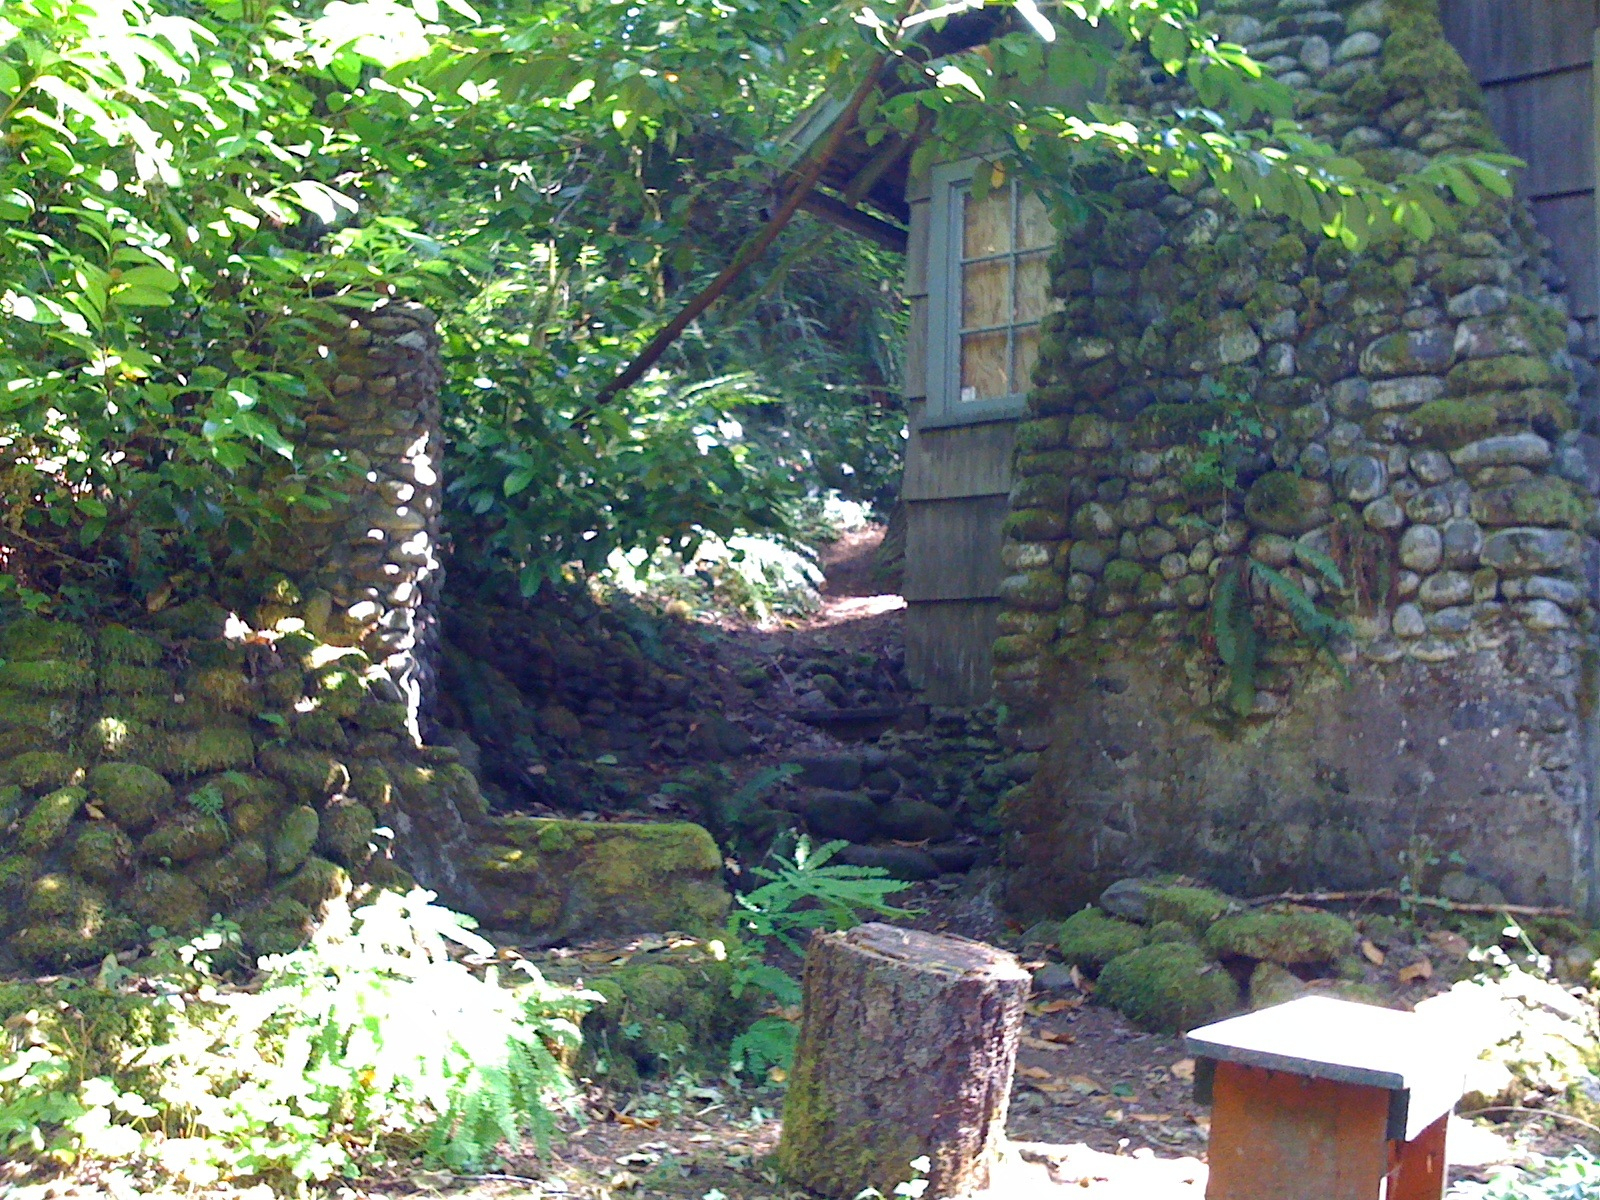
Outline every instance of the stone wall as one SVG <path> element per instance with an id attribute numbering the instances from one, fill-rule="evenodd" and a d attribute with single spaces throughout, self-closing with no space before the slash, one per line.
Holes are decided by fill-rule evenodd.
<path id="1" fill-rule="evenodd" d="M 1488 200 L 1429 241 L 1376 244 L 1359 255 L 1283 221 L 1241 216 L 1217 191 L 1125 175 L 1106 180 L 1113 207 L 1065 235 L 1052 267 L 1062 311 L 1051 317 L 1028 419 L 1020 426 L 995 681 L 1025 747 L 1048 746 L 1040 774 L 1004 806 L 1013 895 L 1021 908 L 1070 910 L 1114 878 L 1155 870 L 1187 871 L 1240 891 L 1397 883 L 1401 850 L 1427 861 L 1458 855 L 1484 887 L 1526 902 L 1588 904 L 1591 871 L 1593 639 L 1600 442 L 1576 426 L 1577 384 L 1593 371 L 1568 350 L 1581 344 L 1524 207 Z M 1475 84 L 1439 29 L 1436 0 L 1223 0 L 1222 29 L 1297 90 L 1304 123 L 1384 179 L 1450 152 L 1498 148 Z M 1147 61 L 1124 62 L 1112 81 L 1115 100 L 1150 112 L 1185 101 L 1184 88 Z M 1225 670 L 1228 656 L 1251 627 L 1260 645 L 1256 669 Z M 1345 626 L 1314 625 L 1308 603 Z"/>

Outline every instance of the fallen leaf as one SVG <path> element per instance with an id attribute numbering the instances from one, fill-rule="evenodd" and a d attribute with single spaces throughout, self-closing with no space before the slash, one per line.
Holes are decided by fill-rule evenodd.
<path id="1" fill-rule="evenodd" d="M 1076 1043 L 1076 1035 L 1072 1033 L 1063 1031 L 1041 1031 L 1039 1036 L 1045 1041 L 1064 1045 Z"/>
<path id="2" fill-rule="evenodd" d="M 1408 983 L 1430 979 L 1433 973 L 1433 967 L 1431 962 L 1428 958 L 1423 958 L 1401 969 L 1398 974 L 1399 982 Z"/>
<path id="3" fill-rule="evenodd" d="M 1034 1066 L 1026 1066 L 1018 1069 L 1018 1074 L 1030 1079 L 1043 1080 L 1054 1079 L 1052 1073 L 1046 1069 Z"/>
<path id="4" fill-rule="evenodd" d="M 1386 959 L 1384 951 L 1368 939 L 1363 939 L 1360 944 L 1361 953 L 1371 964 L 1379 966 L 1383 965 Z"/>
<path id="5" fill-rule="evenodd" d="M 1144 1123 L 1160 1123 L 1172 1120 L 1172 1114 L 1164 1113 L 1138 1113 L 1129 1115 L 1127 1119 L 1132 1121 Z"/>
<path id="6" fill-rule="evenodd" d="M 639 1187 L 642 1182 L 641 1178 L 632 1172 L 624 1171 L 613 1175 L 609 1181 L 612 1188 L 621 1191 L 633 1190 Z"/>
<path id="7" fill-rule="evenodd" d="M 1185 1058 L 1172 1063 L 1169 1069 L 1174 1078 L 1186 1082 L 1193 1081 L 1195 1074 L 1196 1067 L 1194 1058 Z"/>
<path id="8" fill-rule="evenodd" d="M 1427 935 L 1427 940 L 1439 951 L 1459 960 L 1466 958 L 1472 948 L 1469 941 L 1458 933 L 1448 930 L 1434 930 Z"/>
<path id="9" fill-rule="evenodd" d="M 1108 1109 L 1104 1114 L 1106 1119 L 1113 1122 L 1120 1122 L 1124 1117 L 1124 1113 L 1122 1109 Z"/>
<path id="10" fill-rule="evenodd" d="M 1035 1016 L 1051 1015 L 1080 1008 L 1085 1002 L 1083 996 L 1053 1000 L 1028 1007 L 1028 1012 Z"/>
<path id="11" fill-rule="evenodd" d="M 1021 1038 L 1021 1044 L 1031 1049 L 1047 1051 L 1065 1051 L 1069 1046 L 1058 1042 L 1024 1034 Z"/>
<path id="12" fill-rule="evenodd" d="M 1103 1094 L 1108 1090 L 1094 1078 L 1084 1075 L 1068 1076 L 1067 1083 L 1082 1094 Z"/>
<path id="13" fill-rule="evenodd" d="M 784 1083 L 788 1078 L 788 1072 L 780 1067 L 774 1066 L 769 1068 L 767 1075 L 770 1082 L 775 1083 Z"/>
<path id="14" fill-rule="evenodd" d="M 658 1128 L 661 1123 L 660 1118 L 646 1118 L 636 1117 L 623 1113 L 617 1113 L 614 1118 L 616 1122 L 626 1128 L 653 1129 Z"/>
<path id="15" fill-rule="evenodd" d="M 1053 1095 L 1067 1090 L 1066 1085 L 1052 1079 L 1030 1082 L 1026 1086 L 1042 1093 Z"/>
<path id="16" fill-rule="evenodd" d="M 105 815 L 103 810 L 94 804 L 90 803 L 85 805 L 85 812 L 92 820 L 105 820 Z"/>

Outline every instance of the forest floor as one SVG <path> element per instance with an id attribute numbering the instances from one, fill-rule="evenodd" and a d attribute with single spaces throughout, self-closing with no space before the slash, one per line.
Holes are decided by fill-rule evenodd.
<path id="1" fill-rule="evenodd" d="M 1018 1148 L 991 1195 L 1007 1198 L 1085 1196 L 1116 1200 L 1202 1197 L 1209 1111 L 1193 1099 L 1193 1065 L 1179 1039 L 1144 1033 L 1118 1014 L 1094 1003 L 1087 990 L 1040 993 L 1029 1006 L 1011 1101 L 1008 1134 Z M 464 1193 L 483 1200 L 552 1196 L 612 1200 L 638 1196 L 677 1200 L 797 1200 L 810 1194 L 784 1185 L 773 1168 L 783 1097 L 781 1084 L 683 1078 L 657 1080 L 626 1094 L 587 1080 L 581 1118 L 570 1122 L 547 1156 L 513 1160 L 502 1175 L 471 1179 L 421 1172 L 371 1187 L 369 1194 Z M 872 572 L 881 527 L 851 533 L 822 553 L 827 578 L 822 609 L 776 630 L 722 622 L 698 641 L 702 678 L 731 678 L 745 665 L 840 651 L 862 651 L 900 662 L 901 597 L 883 593 Z M 966 877 L 919 884 L 894 899 L 916 911 L 915 925 L 1018 947 L 1024 931 L 998 909 L 994 879 L 982 869 Z M 1573 1130 L 1550 1121 L 1498 1126 L 1456 1119 L 1451 1132 L 1452 1181 L 1484 1180 L 1486 1168 L 1537 1152 L 1556 1155 L 1581 1142 Z M 790 718 L 791 690 L 753 708 L 742 689 L 729 686 L 726 693 L 742 707 L 728 715 L 756 733 L 759 760 L 840 745 L 831 736 Z"/>

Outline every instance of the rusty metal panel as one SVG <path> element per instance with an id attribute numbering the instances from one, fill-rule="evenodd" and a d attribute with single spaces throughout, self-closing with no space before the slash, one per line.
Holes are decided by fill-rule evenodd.
<path id="1" fill-rule="evenodd" d="M 979 424 L 920 429 L 912 422 L 901 494 L 906 501 L 936 500 L 989 495 L 1002 495 L 1010 492 L 1016 421 L 995 421 Z"/>
<path id="2" fill-rule="evenodd" d="M 932 705 L 975 706 L 987 701 L 992 691 L 993 645 L 1000 603 L 991 601 L 914 602 L 907 607 L 904 630 L 908 679 Z"/>
<path id="3" fill-rule="evenodd" d="M 1521 193 L 1530 199 L 1594 189 L 1594 102 L 1591 70 L 1577 69 L 1490 87 L 1484 92 L 1491 121 L 1511 152 L 1529 163 L 1518 182 Z"/>
<path id="4" fill-rule="evenodd" d="M 1593 60 L 1592 33 L 1598 24 L 1596 0 L 1442 0 L 1441 13 L 1447 36 L 1481 84 L 1490 84 L 1587 64 Z"/>
<path id="5" fill-rule="evenodd" d="M 908 601 L 996 598 L 1001 578 L 1001 526 L 1008 509 L 1007 499 L 1004 495 L 908 503 L 905 568 L 902 590 Z"/>

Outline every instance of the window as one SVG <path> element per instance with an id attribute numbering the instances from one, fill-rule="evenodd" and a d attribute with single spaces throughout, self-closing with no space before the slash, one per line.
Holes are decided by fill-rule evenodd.
<path id="1" fill-rule="evenodd" d="M 998 419 L 1022 414 L 1038 350 L 1041 319 L 1051 308 L 1047 260 L 1056 237 L 1043 202 L 1013 179 L 979 199 L 971 191 L 972 163 L 935 167 L 930 225 L 929 368 L 929 404 L 924 426 Z"/>

